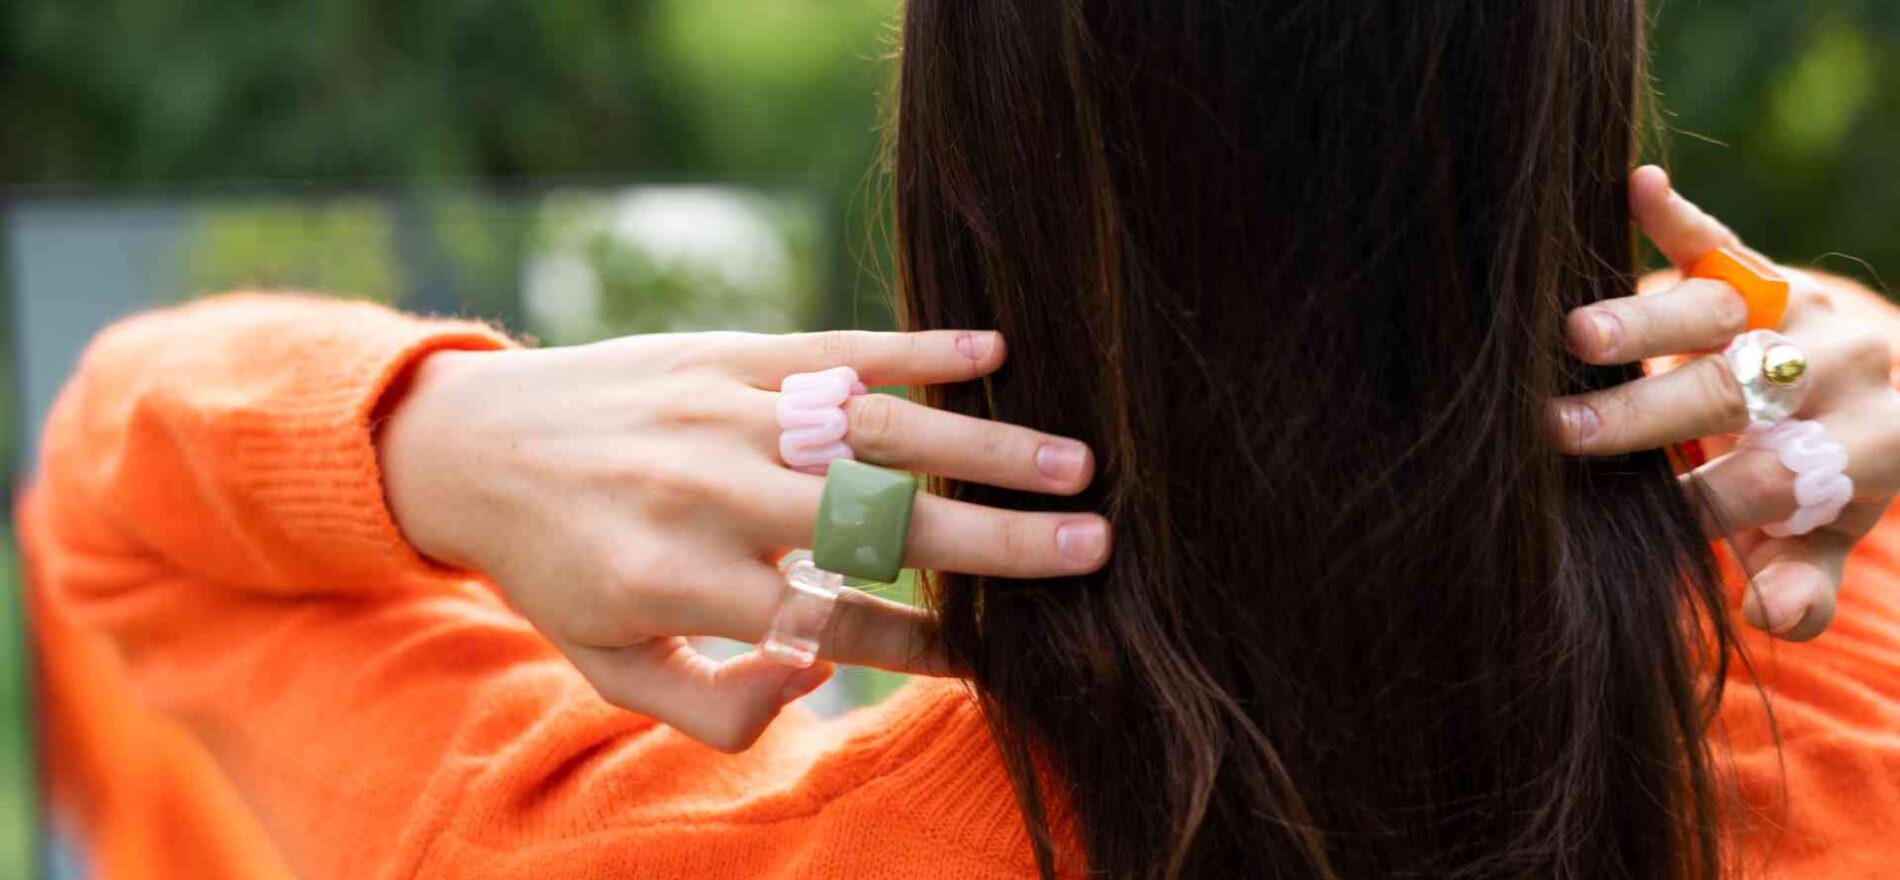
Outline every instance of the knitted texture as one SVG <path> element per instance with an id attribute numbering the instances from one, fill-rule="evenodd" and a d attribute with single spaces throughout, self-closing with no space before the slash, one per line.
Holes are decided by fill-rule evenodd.
<path id="1" fill-rule="evenodd" d="M 1000 759 L 972 698 L 955 682 L 916 682 L 882 704 L 828 723 L 792 706 L 751 751 L 725 756 L 601 701 L 573 668 L 479 578 L 433 568 L 404 543 L 383 501 L 370 419 L 398 376 L 429 351 L 510 344 L 483 325 L 415 319 L 372 305 L 280 296 L 238 296 L 144 315 L 107 331 L 91 348 L 48 423 L 40 482 L 20 508 L 40 657 L 44 754 L 62 822 L 103 879 L 409 878 L 975 878 L 1031 876 L 1034 866 Z M 1780 752 L 1746 671 L 1734 664 L 1719 729 L 1746 807 L 1734 811 L 1738 853 L 1764 877 L 1891 877 L 1900 833 L 1900 515 L 1890 515 L 1853 555 L 1832 630 L 1811 644 L 1778 644 L 1747 634 L 1760 684 L 1774 697 Z M 1900 341 L 1900 315 L 1876 301 L 1837 301 L 1843 313 L 1858 308 Z"/>
<path id="2" fill-rule="evenodd" d="M 672 877 L 1015 877 L 1034 870 L 1007 778 L 974 702 L 961 684 L 925 681 L 846 719 L 822 721 L 793 705 L 752 750 L 723 756 L 641 716 L 609 706 L 484 580 L 427 563 L 403 540 L 384 501 L 370 421 L 395 380 L 429 351 L 506 347 L 508 339 L 479 323 L 420 320 L 371 304 L 244 294 L 142 315 L 107 330 L 90 348 L 49 420 L 40 483 L 21 507 L 45 669 L 47 758 L 62 821 L 85 840 L 96 877 L 117 878 Z"/>

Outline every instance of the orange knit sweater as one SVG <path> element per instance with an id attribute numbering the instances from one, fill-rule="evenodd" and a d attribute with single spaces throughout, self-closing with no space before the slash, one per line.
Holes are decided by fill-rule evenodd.
<path id="1" fill-rule="evenodd" d="M 368 304 L 250 294 L 142 315 L 108 330 L 92 346 L 48 423 L 39 485 L 19 509 L 42 658 L 46 757 L 60 819 L 82 838 L 97 876 L 108 878 L 304 878 L 1025 877 L 1034 867 L 1000 760 L 969 695 L 955 683 L 917 682 L 882 704 L 831 722 L 792 707 L 750 752 L 725 756 L 600 701 L 578 674 L 481 580 L 432 567 L 404 543 L 383 501 L 369 421 L 404 368 L 434 349 L 504 347 L 507 339 L 478 324 L 420 320 Z M 1888 877 L 1900 869 L 1900 513 L 1856 553 L 1832 632 L 1810 645 L 1748 640 L 1781 726 L 1778 757 L 1749 682 L 1735 675 L 1722 720 L 1741 790 L 1755 808 L 1743 827 L 1748 860 L 1784 877 Z M 1885 322 L 1900 343 L 1900 314 L 1873 300 L 1843 304 Z"/>

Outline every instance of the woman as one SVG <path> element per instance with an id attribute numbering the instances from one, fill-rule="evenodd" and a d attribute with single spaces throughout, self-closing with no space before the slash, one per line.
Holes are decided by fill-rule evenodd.
<path id="1" fill-rule="evenodd" d="M 111 798 L 139 757 L 91 752 L 55 765 L 117 877 L 152 865 L 197 876 L 857 876 L 1710 877 L 1757 866 L 1795 876 L 1879 876 L 1900 814 L 1899 525 L 1881 519 L 1896 485 L 1895 313 L 1842 282 L 1796 296 L 1781 327 L 1813 365 L 1805 410 L 1847 449 L 1854 502 L 1825 530 L 1772 540 L 1756 529 L 1793 512 L 1792 474 L 1759 450 L 1715 457 L 1683 492 L 1659 446 L 1743 428 L 1741 389 L 1713 356 L 1643 378 L 1637 360 L 1721 348 L 1746 316 L 1730 287 L 1697 279 L 1632 297 L 1631 215 L 1678 265 L 1737 241 L 1633 161 L 1641 13 L 1631 0 L 1293 5 L 912 0 L 907 11 L 895 158 L 902 304 L 917 335 L 650 337 L 567 350 L 521 351 L 486 329 L 294 298 L 231 298 L 137 318 L 97 341 L 49 424 L 45 472 L 24 519 L 56 677 L 100 635 L 123 657 L 126 686 L 185 725 L 198 795 L 167 846 L 140 849 L 135 809 Z M 778 465 L 772 390 L 789 375 L 840 365 L 873 382 L 929 385 L 938 410 L 869 395 L 852 399 L 847 439 L 858 458 L 952 480 L 916 506 L 908 562 L 942 573 L 927 592 L 938 617 L 851 596 L 824 637 L 829 659 L 968 676 L 974 688 L 930 681 L 832 724 L 779 708 L 823 679 L 755 656 L 714 666 L 675 636 L 761 637 L 784 587 L 766 560 L 810 537 L 823 481 Z M 1708 540 L 1733 531 L 1754 589 L 1725 593 Z M 1828 639 L 1776 647 L 1734 634 L 1727 611 L 1792 640 L 1829 626 Z M 102 712 L 54 702 L 83 752 Z M 1754 691 L 1773 693 L 1780 741 Z"/>

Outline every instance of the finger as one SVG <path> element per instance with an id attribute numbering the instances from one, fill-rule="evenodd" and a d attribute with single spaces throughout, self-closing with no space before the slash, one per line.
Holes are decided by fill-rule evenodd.
<path id="1" fill-rule="evenodd" d="M 743 335 L 711 357 L 754 387 L 777 391 L 786 376 L 847 366 L 855 369 L 864 383 L 871 385 L 917 385 L 961 382 L 987 375 L 1001 366 L 1007 351 L 1001 335 L 992 331 L 944 330 L 909 333 L 840 330 L 786 335 Z"/>
<path id="2" fill-rule="evenodd" d="M 1632 215 L 1641 230 L 1674 265 L 1686 271 L 1705 254 L 1720 247 L 1740 246 L 1740 239 L 1724 225 L 1676 192 L 1664 170 L 1654 165 L 1639 168 L 1632 172 L 1630 183 L 1630 206 Z"/>
<path id="3" fill-rule="evenodd" d="M 938 637 L 935 617 L 925 609 L 847 588 L 840 593 L 820 642 L 820 656 L 833 662 L 878 668 L 896 672 L 941 676 L 951 672 Z"/>
<path id="4" fill-rule="evenodd" d="M 651 717 L 706 745 L 725 752 L 738 752 L 753 744 L 785 705 L 822 685 L 833 671 L 827 663 L 801 669 L 780 664 L 753 652 L 721 663 L 698 653 L 684 638 L 656 638 L 632 647 L 613 649 L 568 645 L 564 651 L 605 700 L 617 706 Z"/>
<path id="5" fill-rule="evenodd" d="M 1559 449 L 1570 455 L 1616 455 L 1739 430 L 1747 425 L 1747 411 L 1740 387 L 1721 356 L 1703 356 L 1665 373 L 1647 376 L 1608 389 L 1555 399 L 1551 405 L 1551 424 Z"/>
<path id="6" fill-rule="evenodd" d="M 726 565 L 707 563 L 681 575 L 673 601 L 649 602 L 642 605 L 642 625 L 651 630 L 686 635 L 713 636 L 758 644 L 764 639 L 786 589 L 783 576 L 775 566 L 750 560 Z M 841 590 L 820 639 L 820 656 L 830 661 L 906 673 L 943 675 L 949 672 L 938 641 L 935 617 L 925 609 L 851 589 Z"/>
<path id="7" fill-rule="evenodd" d="M 1820 635 L 1831 622 L 1851 540 L 1829 532 L 1817 532 L 1802 536 L 1777 539 L 1765 538 L 1743 549 L 1747 567 L 1755 572 L 1743 601 L 1743 619 L 1755 627 L 1785 640 L 1804 641 Z"/>
<path id="8" fill-rule="evenodd" d="M 1680 478 L 1686 493 L 1698 514 L 1704 533 L 1712 539 L 1724 538 L 1787 519 L 1799 507 L 1793 491 L 1795 474 L 1783 465 L 1772 451 L 1748 447 L 1711 460 Z"/>
<path id="9" fill-rule="evenodd" d="M 1086 488 L 1094 472 L 1094 455 L 1085 443 L 1019 426 L 951 413 L 887 394 L 859 394 L 843 402 L 843 407 L 796 414 L 809 424 L 783 430 L 776 402 L 768 392 L 752 392 L 760 398 L 751 408 L 753 433 L 761 448 L 779 454 L 781 434 L 802 431 L 811 438 L 829 438 L 844 434 L 843 441 L 857 459 L 888 467 L 964 481 L 1041 493 L 1071 495 Z"/>
<path id="10" fill-rule="evenodd" d="M 1657 293 L 1621 297 L 1598 302 L 1572 311 L 1566 321 L 1566 342 L 1572 353 L 1586 362 L 1596 364 L 1628 363 L 1659 356 L 1721 347 L 1746 328 L 1747 302 L 1730 286 L 1715 280 L 1691 279 Z"/>
<path id="11" fill-rule="evenodd" d="M 1772 450 L 1751 447 L 1736 450 L 1707 461 L 1683 480 L 1702 517 L 1705 529 L 1712 538 L 1734 534 L 1787 519 L 1798 508 L 1797 475 L 1783 464 Z M 1828 439 L 1840 443 L 1846 454 L 1842 472 L 1853 482 L 1857 499 L 1874 499 L 1884 496 L 1895 482 L 1900 457 L 1889 451 L 1896 447 L 1890 422 L 1880 419 L 1832 419 L 1825 424 Z M 1839 533 L 1856 534 L 1850 523 L 1859 505 L 1851 503 L 1831 530 Z"/>
<path id="12" fill-rule="evenodd" d="M 844 440 L 860 459 L 885 466 L 959 480 L 1028 491 L 1069 495 L 1084 490 L 1092 476 L 1094 460 L 1090 449 L 1081 442 L 1014 425 L 950 413 L 885 394 L 855 396 L 845 406 L 850 425 Z"/>
<path id="13" fill-rule="evenodd" d="M 907 539 L 905 562 L 910 567 L 1014 578 L 1034 578 L 1081 574 L 1097 570 L 1107 559 L 1111 541 L 1107 521 L 1096 514 L 1010 511 L 918 493 Z M 809 546 L 825 480 L 770 466 L 748 479 L 747 509 L 755 512 L 754 537 L 763 546 Z"/>

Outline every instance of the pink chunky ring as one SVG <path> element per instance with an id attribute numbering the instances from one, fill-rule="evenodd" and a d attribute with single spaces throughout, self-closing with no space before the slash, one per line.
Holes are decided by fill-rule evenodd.
<path id="1" fill-rule="evenodd" d="M 1793 489 L 1799 508 L 1785 521 L 1762 526 L 1763 533 L 1776 538 L 1803 535 L 1833 522 L 1854 495 L 1854 483 L 1843 471 L 1849 461 L 1845 448 L 1838 442 L 1827 439 L 1824 426 L 1814 420 L 1788 419 L 1766 427 L 1749 427 L 1739 443 L 1737 449 L 1759 448 L 1774 452 L 1782 464 L 1797 475 Z"/>
<path id="2" fill-rule="evenodd" d="M 854 459 L 853 451 L 844 441 L 849 425 L 844 406 L 852 395 L 866 392 L 853 367 L 841 366 L 818 372 L 794 374 L 783 379 L 777 406 L 777 422 L 780 429 L 779 447 L 780 457 L 788 467 L 808 473 L 822 474 L 831 460 Z"/>

